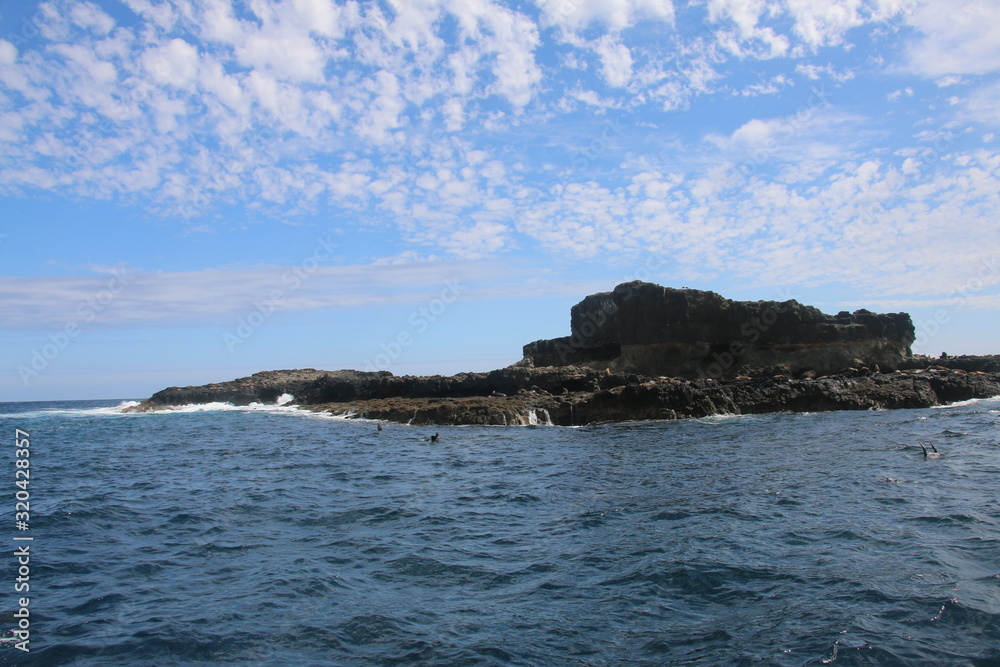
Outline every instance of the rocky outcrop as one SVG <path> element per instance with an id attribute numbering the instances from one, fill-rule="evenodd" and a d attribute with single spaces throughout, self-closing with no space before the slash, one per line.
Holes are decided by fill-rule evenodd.
<path id="1" fill-rule="evenodd" d="M 900 366 L 902 370 L 943 369 L 956 370 L 974 373 L 1000 373 L 1000 355 L 969 355 L 951 356 L 944 354 L 940 357 L 931 357 L 923 355 L 916 355 Z"/>
<path id="2" fill-rule="evenodd" d="M 909 354 L 915 331 L 907 314 L 880 315 L 863 310 L 831 316 L 796 302 L 734 302 L 711 292 L 671 289 L 636 281 L 586 298 L 571 310 L 571 337 L 534 342 L 524 347 L 525 360 L 514 366 L 483 373 L 462 373 L 452 376 L 396 376 L 388 372 L 300 370 L 268 371 L 223 383 L 163 389 L 129 411 L 142 412 L 195 403 L 272 404 L 288 393 L 301 408 L 341 415 L 413 424 L 572 425 L 643 419 L 678 419 L 723 414 L 860 409 L 920 408 L 963 400 L 1000 395 L 1000 357 L 920 357 Z"/>
<path id="3" fill-rule="evenodd" d="M 397 376 L 384 372 L 294 370 L 261 373 L 229 382 L 163 390 L 130 411 L 143 412 L 192 403 L 231 402 L 236 404 L 273 403 L 282 393 L 292 393 L 299 407 L 343 416 L 393 421 L 412 425 L 443 424 L 524 425 L 540 424 L 573 425 L 644 419 L 679 419 L 724 414 L 745 414 L 784 411 L 817 411 L 930 407 L 956 401 L 1000 395 L 1000 373 L 970 372 L 946 368 L 938 363 L 930 368 L 885 374 L 860 371 L 801 381 L 784 376 L 721 380 L 639 376 L 601 371 L 585 367 L 509 368 L 483 373 L 465 373 L 454 376 Z"/>
<path id="4" fill-rule="evenodd" d="M 387 371 L 368 372 L 351 370 L 319 371 L 314 369 L 269 371 L 230 381 L 199 386 L 171 387 L 158 392 L 130 410 L 140 412 L 174 406 L 218 402 L 246 405 L 253 403 L 273 404 L 283 394 L 291 394 L 298 405 L 313 405 L 387 399 L 417 399 L 504 398 L 520 395 L 567 394 L 600 390 L 601 386 L 610 387 L 641 382 L 643 378 L 627 374 L 609 374 L 585 368 L 569 367 L 547 368 L 526 368 L 514 366 L 483 373 L 462 373 L 452 376 L 396 376 Z"/>
<path id="5" fill-rule="evenodd" d="M 330 375 L 331 371 L 323 371 L 312 369 L 288 370 L 265 371 L 231 381 L 197 386 L 177 387 L 169 387 L 154 394 L 148 399 L 132 409 L 134 411 L 146 411 L 172 406 L 220 402 L 243 406 L 255 403 L 274 404 L 282 394 L 298 395 L 320 378 Z"/>
<path id="6" fill-rule="evenodd" d="M 588 296 L 571 309 L 571 335 L 563 338 L 536 341 L 525 346 L 522 366 L 576 365 L 622 372 L 695 378 L 730 378 L 779 372 L 795 375 L 810 371 L 823 376 L 846 368 L 897 369 L 910 358 L 910 348 L 915 336 L 909 314 L 878 314 L 865 310 L 828 315 L 792 300 L 745 302 L 728 300 L 713 292 L 688 289 L 674 289 L 637 281 L 617 286 L 613 291 Z"/>

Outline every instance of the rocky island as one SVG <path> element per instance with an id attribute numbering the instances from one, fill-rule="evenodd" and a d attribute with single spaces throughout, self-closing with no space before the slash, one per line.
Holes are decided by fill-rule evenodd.
<path id="1" fill-rule="evenodd" d="M 300 408 L 352 417 L 392 421 L 406 424 L 575 425 L 643 419 L 678 419 L 722 414 L 871 409 L 920 408 L 963 400 L 1000 395 L 1000 356 L 929 358 L 910 354 L 915 329 L 907 313 L 878 314 L 865 310 L 828 315 L 794 301 L 738 302 L 707 291 L 672 288 L 636 281 L 587 297 L 571 309 L 570 336 L 525 344 L 521 361 L 504 369 L 450 376 L 396 376 L 389 372 L 298 370 L 267 371 L 224 383 L 163 389 L 130 410 L 149 411 L 180 405 L 216 402 L 274 404 L 288 394 Z"/>

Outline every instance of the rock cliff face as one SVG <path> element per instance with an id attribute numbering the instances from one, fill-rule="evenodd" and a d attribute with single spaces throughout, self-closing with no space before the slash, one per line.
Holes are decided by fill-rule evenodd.
<path id="1" fill-rule="evenodd" d="M 268 371 L 221 383 L 164 389 L 128 411 L 143 412 L 196 403 L 226 402 L 238 405 L 275 403 L 282 394 L 291 394 L 299 407 L 346 416 L 393 421 L 409 424 L 572 425 L 639 419 L 681 419 L 725 413 L 911 408 L 1000 395 L 1000 356 L 928 358 L 909 354 L 915 331 L 907 314 L 878 315 L 864 310 L 832 316 L 796 302 L 733 302 L 711 292 L 671 289 L 640 282 L 619 285 L 613 292 L 588 296 L 571 310 L 571 337 L 534 342 L 524 347 L 525 359 L 517 365 L 484 373 L 462 373 L 452 376 L 396 376 L 388 372 L 300 370 Z"/>
<path id="2" fill-rule="evenodd" d="M 590 295 L 571 309 L 571 336 L 537 341 L 524 346 L 523 366 L 551 366 L 574 365 L 651 376 L 670 376 L 690 378 L 729 378 L 779 373 L 798 375 L 810 371 L 823 376 L 843 369 L 878 366 L 883 372 L 900 368 L 910 357 L 910 347 L 915 337 L 911 319 L 906 313 L 876 314 L 866 310 L 828 315 L 792 300 L 746 302 L 730 301 L 713 292 L 685 289 L 674 289 L 637 281 L 620 285 L 611 292 Z"/>

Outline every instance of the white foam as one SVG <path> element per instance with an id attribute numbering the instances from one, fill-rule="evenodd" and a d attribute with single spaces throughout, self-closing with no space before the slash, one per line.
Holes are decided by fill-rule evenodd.
<path id="1" fill-rule="evenodd" d="M 79 417 L 109 415 L 123 415 L 125 409 L 139 404 L 139 401 L 123 401 L 116 406 L 89 408 L 44 408 L 37 410 L 25 412 L 0 414 L 0 418 L 7 418 L 11 419 L 59 416 Z"/>
<path id="2" fill-rule="evenodd" d="M 160 408 L 144 414 L 165 414 L 211 412 L 262 412 L 295 413 L 302 412 L 293 405 L 252 403 L 248 405 L 236 405 L 226 402 L 210 402 L 212 403 L 179 405 Z"/>
<path id="3" fill-rule="evenodd" d="M 543 408 L 535 409 L 533 408 L 528 411 L 528 425 L 531 426 L 543 425 L 548 426 L 553 426 L 549 412 Z M 538 411 L 543 413 L 544 421 L 539 420 Z"/>
<path id="4" fill-rule="evenodd" d="M 718 424 L 722 422 L 727 422 L 733 420 L 742 419 L 751 416 L 750 415 L 731 413 L 719 413 L 702 417 L 693 418 L 693 421 L 706 424 Z"/>
<path id="5" fill-rule="evenodd" d="M 350 411 L 344 413 L 336 414 L 326 411 L 296 410 L 298 413 L 325 420 L 342 421 L 365 421 L 376 422 L 379 420 L 356 418 L 356 412 Z"/>
<path id="6" fill-rule="evenodd" d="M 970 406 L 982 403 L 995 403 L 1000 402 L 1000 396 L 993 396 L 995 397 L 983 398 L 977 398 L 940 405 L 931 406 L 931 409 L 945 409 Z"/>
<path id="7" fill-rule="evenodd" d="M 276 399 L 276 405 L 283 406 L 293 402 L 294 400 L 294 396 L 288 393 L 284 393 Z"/>

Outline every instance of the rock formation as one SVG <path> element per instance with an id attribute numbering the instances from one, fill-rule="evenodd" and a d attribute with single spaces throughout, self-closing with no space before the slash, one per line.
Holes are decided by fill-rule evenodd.
<path id="1" fill-rule="evenodd" d="M 195 403 L 230 402 L 235 404 L 272 403 L 283 393 L 292 393 L 299 407 L 339 415 L 392 421 L 414 425 L 439 424 L 525 425 L 538 424 L 575 425 L 641 419 L 679 419 L 724 414 L 929 407 L 950 402 L 1000 395 L 1000 374 L 952 369 L 936 364 L 926 369 L 867 374 L 860 372 L 797 381 L 786 377 L 688 380 L 664 377 L 652 378 L 572 366 L 540 368 L 509 368 L 483 373 L 465 373 L 454 376 L 395 376 L 387 372 L 294 370 L 260 373 L 233 381 L 193 387 L 173 387 L 157 393 L 129 411 L 142 412 Z"/>
<path id="2" fill-rule="evenodd" d="M 655 376 L 664 375 L 691 378 L 729 378 L 779 373 L 797 375 L 810 370 L 821 376 L 849 368 L 867 367 L 893 371 L 909 359 L 915 330 L 908 314 L 876 314 L 866 310 L 828 315 L 792 300 L 745 302 L 727 300 L 716 293 L 689 289 L 673 289 L 639 281 L 618 285 L 613 291 L 588 296 L 571 309 L 571 336 L 537 341 L 524 346 L 523 366 L 550 366 L 575 365 Z"/>
<path id="3" fill-rule="evenodd" d="M 613 292 L 589 296 L 571 310 L 571 337 L 533 342 L 524 348 L 525 358 L 517 365 L 484 373 L 462 373 L 452 376 L 396 376 L 388 372 L 300 370 L 268 371 L 223 383 L 164 389 L 129 411 L 141 412 L 194 403 L 227 402 L 239 405 L 275 403 L 282 394 L 291 394 L 299 407 L 341 415 L 413 424 L 570 425 L 641 419 L 676 419 L 721 414 L 928 407 L 949 402 L 1000 395 L 1000 357 L 920 357 L 909 354 L 915 331 L 907 314 L 878 315 L 864 310 L 832 316 L 796 302 L 733 302 L 711 292 L 672 289 L 638 282 L 619 285 Z"/>

